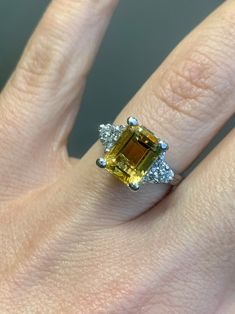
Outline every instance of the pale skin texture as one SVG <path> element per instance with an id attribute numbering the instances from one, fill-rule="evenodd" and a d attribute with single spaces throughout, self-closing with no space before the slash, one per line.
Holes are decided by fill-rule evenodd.
<path id="1" fill-rule="evenodd" d="M 102 155 L 102 147 L 98 142 L 79 160 L 70 159 L 67 154 L 66 141 L 73 124 L 88 73 L 105 30 L 117 4 L 117 0 L 53 0 L 24 52 L 22 59 L 0 96 L 0 257 L 0 313 L 93 313 L 136 313 L 173 314 L 201 313 L 235 314 L 235 173 L 234 159 L 235 133 L 231 132 L 197 168 L 173 191 L 169 193 L 166 186 L 146 185 L 139 193 L 133 193 L 103 170 L 96 168 L 95 160 Z M 235 0 L 230 0 L 223 4 L 178 46 L 129 103 L 117 118 L 116 123 L 125 123 L 127 116 L 133 115 L 169 143 L 168 161 L 179 172 L 186 169 L 234 112 L 235 104 Z"/>

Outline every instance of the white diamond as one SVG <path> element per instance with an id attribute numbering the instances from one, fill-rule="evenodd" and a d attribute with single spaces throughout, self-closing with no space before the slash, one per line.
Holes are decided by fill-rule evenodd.
<path id="1" fill-rule="evenodd" d="M 173 171 L 169 166 L 164 159 L 165 155 L 162 154 L 155 162 L 150 169 L 146 175 L 144 180 L 145 182 L 154 183 L 168 183 L 172 180 L 174 176 L 174 172 Z"/>
<path id="2" fill-rule="evenodd" d="M 103 145 L 105 149 L 105 151 L 109 151 L 116 142 L 120 136 L 122 132 L 125 127 L 123 125 L 117 126 L 110 124 L 105 124 L 107 125 L 101 124 L 99 128 L 99 136 L 100 140 Z"/>

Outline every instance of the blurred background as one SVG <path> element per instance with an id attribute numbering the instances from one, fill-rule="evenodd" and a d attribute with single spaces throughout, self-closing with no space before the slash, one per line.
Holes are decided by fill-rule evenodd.
<path id="1" fill-rule="evenodd" d="M 97 138 L 97 128 L 100 123 L 112 121 L 117 114 L 174 47 L 188 32 L 222 2 L 222 0 L 212 0 L 208 1 L 202 0 L 193 1 L 185 0 L 120 0 L 119 6 L 113 18 L 100 50 L 94 66 L 89 77 L 87 88 L 82 103 L 82 107 L 69 141 L 69 151 L 72 156 L 81 156 Z M 50 1 L 46 0 L 0 0 L 0 88 L 1 90 L 16 64 L 29 37 Z M 204 155 L 234 126 L 234 120 L 230 120 L 209 146 Z"/>

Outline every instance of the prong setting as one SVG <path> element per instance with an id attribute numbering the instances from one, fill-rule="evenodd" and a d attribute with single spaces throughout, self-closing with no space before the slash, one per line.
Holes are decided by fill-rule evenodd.
<path id="1" fill-rule="evenodd" d="M 96 165 L 100 168 L 105 168 L 106 166 L 106 160 L 103 158 L 98 158 L 96 161 Z"/>
<path id="2" fill-rule="evenodd" d="M 127 123 L 129 126 L 138 126 L 139 125 L 138 120 L 134 117 L 130 116 L 129 118 L 128 116 Z"/>
<path id="3" fill-rule="evenodd" d="M 160 149 L 164 152 L 167 151 L 169 147 L 167 143 L 161 140 L 159 141 L 159 145 Z"/>
<path id="4" fill-rule="evenodd" d="M 163 140 L 155 136 L 155 134 L 140 124 L 135 117 L 131 116 L 127 120 L 127 125 L 101 124 L 99 128 L 99 138 L 104 147 L 104 157 L 98 158 L 96 161 L 96 165 L 100 168 L 105 168 L 110 173 L 116 177 L 132 191 L 138 191 L 143 183 L 162 183 L 175 185 L 175 184 L 179 183 L 180 176 L 175 174 L 174 172 L 165 160 L 166 152 L 168 149 L 168 144 Z M 132 164 L 136 165 L 134 168 Z"/>
<path id="5" fill-rule="evenodd" d="M 131 183 L 130 182 L 129 187 L 132 191 L 138 191 L 140 187 L 141 186 L 137 183 Z"/>

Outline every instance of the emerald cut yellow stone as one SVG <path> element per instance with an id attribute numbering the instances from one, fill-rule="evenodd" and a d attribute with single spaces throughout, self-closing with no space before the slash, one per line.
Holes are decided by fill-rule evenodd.
<path id="1" fill-rule="evenodd" d="M 153 163 L 159 155 L 161 151 L 158 144 L 159 140 L 155 137 L 153 133 L 144 127 L 139 125 L 137 126 L 127 126 L 123 131 L 121 135 L 115 144 L 111 149 L 105 156 L 106 164 L 106 170 L 115 176 L 125 184 L 127 185 L 134 184 L 139 184 L 142 180 Z"/>

